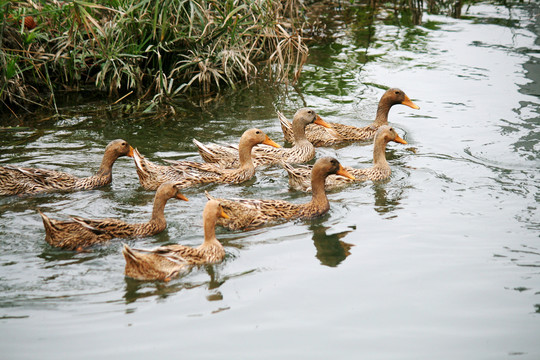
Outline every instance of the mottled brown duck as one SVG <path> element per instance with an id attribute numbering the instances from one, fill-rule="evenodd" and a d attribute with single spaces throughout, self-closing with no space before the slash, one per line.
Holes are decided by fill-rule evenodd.
<path id="1" fill-rule="evenodd" d="M 303 204 L 296 204 L 281 200 L 236 199 L 216 199 L 206 192 L 207 198 L 218 200 L 225 211 L 230 217 L 230 219 L 219 219 L 217 224 L 233 230 L 244 229 L 251 229 L 273 221 L 299 219 L 308 219 L 317 217 L 327 212 L 330 207 L 326 194 L 324 184 L 327 177 L 331 174 L 338 174 L 353 179 L 355 178 L 346 171 L 336 159 L 331 157 L 325 157 L 318 160 L 313 167 L 311 176 L 312 198 L 310 202 Z"/>
<path id="2" fill-rule="evenodd" d="M 250 129 L 245 131 L 241 138 L 238 146 L 240 157 L 240 163 L 230 168 L 222 167 L 217 164 L 207 163 L 200 163 L 189 161 L 169 161 L 173 165 L 165 166 L 155 164 L 145 159 L 136 149 L 134 152 L 134 159 L 138 176 L 141 184 L 145 189 L 152 190 L 156 188 L 162 183 L 168 181 L 176 181 L 180 183 L 182 188 L 199 184 L 218 183 L 238 184 L 251 179 L 255 173 L 255 167 L 252 160 L 252 148 L 258 144 L 263 144 L 278 148 L 281 147 L 271 140 L 262 130 L 256 129 Z"/>
<path id="3" fill-rule="evenodd" d="M 377 181 L 381 181 L 391 176 L 391 169 L 386 159 L 386 145 L 391 141 L 403 144 L 408 143 L 400 137 L 392 127 L 386 125 L 379 128 L 375 136 L 373 150 L 373 166 L 365 169 L 358 169 L 350 167 L 344 167 L 348 172 L 355 177 L 355 181 L 339 175 L 332 175 L 328 176 L 325 185 L 326 190 L 334 189 L 355 182 L 359 182 L 368 180 Z M 292 188 L 302 191 L 311 191 L 311 174 L 312 166 L 303 165 L 296 167 L 284 163 L 283 167 L 287 170 L 289 178 L 289 183 Z"/>
<path id="4" fill-rule="evenodd" d="M 210 200 L 206 205 L 203 212 L 204 242 L 197 248 L 181 245 L 174 245 L 162 246 L 152 249 L 137 249 L 131 248 L 125 243 L 122 252 L 126 262 L 125 269 L 125 275 L 138 280 L 161 280 L 168 281 L 173 277 L 177 275 L 184 269 L 189 266 L 217 263 L 223 260 L 225 256 L 225 251 L 222 245 L 217 239 L 215 235 L 215 226 L 218 218 L 223 218 L 227 219 L 228 215 L 224 213 L 218 201 Z"/>
<path id="5" fill-rule="evenodd" d="M 112 180 L 112 168 L 116 160 L 122 156 L 126 156 L 133 157 L 133 148 L 124 140 L 119 139 L 111 142 L 106 147 L 100 168 L 96 174 L 92 176 L 84 178 L 79 178 L 67 173 L 53 170 L 19 167 L 11 165 L 0 166 L 0 195 L 21 195 L 34 194 L 46 192 L 87 190 L 92 189 L 110 184 Z"/>
<path id="6" fill-rule="evenodd" d="M 306 138 L 316 146 L 329 146 L 344 142 L 361 141 L 367 141 L 373 139 L 378 128 L 384 125 L 388 125 L 388 117 L 390 109 L 397 104 L 405 105 L 414 109 L 419 109 L 402 90 L 395 88 L 391 88 L 384 93 L 381 98 L 378 105 L 375 121 L 370 125 L 363 127 L 358 127 L 336 123 L 330 123 L 331 128 L 327 129 L 310 125 L 306 129 Z M 295 142 L 292 130 L 291 124 L 282 114 L 278 114 L 280 122 L 286 141 L 293 143 Z"/>
<path id="7" fill-rule="evenodd" d="M 329 127 L 329 125 L 316 114 L 315 111 L 309 108 L 304 108 L 297 111 L 293 119 L 292 130 L 295 141 L 295 145 L 291 148 L 279 148 L 257 147 L 253 149 L 252 154 L 255 166 L 278 164 L 282 162 L 293 163 L 303 163 L 312 159 L 315 155 L 315 149 L 312 143 L 308 141 L 305 135 L 306 126 L 310 124 L 316 124 L 317 127 Z M 197 141 L 194 141 L 199 148 L 199 153 L 207 163 L 216 163 L 222 166 L 229 167 L 238 166 L 239 158 L 238 148 L 233 145 L 203 144 Z"/>
<path id="8" fill-rule="evenodd" d="M 45 229 L 46 235 L 45 239 L 50 245 L 70 250 L 79 250 L 96 244 L 100 244 L 115 238 L 151 236 L 161 232 L 166 228 L 166 220 L 164 214 L 164 209 L 168 200 L 172 198 L 188 201 L 186 197 L 180 193 L 177 183 L 169 182 L 159 186 L 154 198 L 152 217 L 149 222 L 132 224 L 116 219 L 100 219 L 96 220 L 77 217 L 72 217 L 72 220 L 66 221 L 61 221 L 50 219 L 44 214 L 40 212 Z"/>
<path id="9" fill-rule="evenodd" d="M 259 144 L 269 145 L 275 148 L 280 148 L 280 146 L 269 138 L 262 130 L 256 129 L 251 129 L 244 132 L 241 138 L 238 146 L 239 160 L 239 168 L 224 168 L 217 164 L 213 163 L 200 163 L 188 161 L 171 161 L 174 168 L 183 171 L 186 177 L 191 180 L 193 184 L 220 183 L 237 184 L 251 179 L 255 173 L 255 167 L 252 158 L 252 149 Z"/>

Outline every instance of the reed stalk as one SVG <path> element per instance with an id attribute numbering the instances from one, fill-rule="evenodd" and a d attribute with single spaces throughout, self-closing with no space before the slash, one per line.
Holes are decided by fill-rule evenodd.
<path id="1" fill-rule="evenodd" d="M 55 94 L 66 90 L 97 89 L 116 99 L 131 91 L 139 99 L 148 99 L 154 103 L 166 102 L 185 93 L 212 94 L 224 87 L 234 87 L 240 82 L 249 82 L 258 76 L 261 69 L 270 68 L 276 82 L 296 81 L 308 54 L 302 31 L 299 0 L 272 1 L 268 0 L 130 0 L 87 1 L 77 0 L 69 2 L 37 0 L 13 1 L 0 0 L 0 65 L 0 101 L 7 107 L 27 109 L 36 103 L 49 107 L 54 105 Z M 30 15 L 37 25 L 34 29 L 24 25 L 25 21 Z M 51 97 L 34 96 L 49 89 Z"/>

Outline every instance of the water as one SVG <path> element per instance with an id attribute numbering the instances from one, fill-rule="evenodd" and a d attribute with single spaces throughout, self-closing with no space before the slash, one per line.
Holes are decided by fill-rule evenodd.
<path id="1" fill-rule="evenodd" d="M 188 104 L 171 120 L 153 120 L 140 114 L 126 115 L 93 111 L 93 99 L 82 99 L 80 106 L 61 106 L 61 119 L 24 119 L 25 129 L 1 133 L 1 162 L 60 169 L 85 177 L 97 169 L 105 145 L 114 138 L 124 138 L 150 159 L 198 159 L 190 139 L 233 141 L 248 127 L 261 127 L 275 140 L 282 141 L 275 108 L 291 116 L 299 106 L 313 106 L 325 120 L 361 125 L 372 119 L 384 86 L 399 86 L 422 108 L 418 110 L 394 106 L 389 119 L 409 145 L 390 144 L 386 154 L 394 172 L 389 182 L 360 184 L 330 194 L 331 212 L 318 220 L 287 223 L 247 232 L 217 231 L 228 253 L 224 263 L 195 270 L 168 283 L 133 281 L 124 277 L 120 241 L 79 254 L 55 249 L 46 244 L 38 208 L 56 219 L 74 215 L 96 218 L 108 216 L 142 222 L 150 216 L 153 194 L 140 189 L 131 159 L 117 160 L 112 187 L 93 191 L 0 199 L 0 344 L 3 358 L 142 358 L 171 355 L 188 359 L 232 358 L 349 359 L 540 359 L 540 304 L 539 193 L 540 19 L 537 3 L 508 7 L 480 4 L 470 7 L 463 20 L 425 15 L 423 27 L 407 28 L 380 21 L 370 30 L 346 24 L 344 16 L 327 13 L 336 28 L 333 37 L 314 46 L 300 84 L 286 94 L 263 84 L 234 93 L 201 110 Z M 307 196 L 288 189 L 284 170 L 273 168 L 259 172 L 255 181 L 237 186 L 208 186 L 184 191 L 190 202 L 170 201 L 165 209 L 169 228 L 157 236 L 127 241 L 132 245 L 146 247 L 179 242 L 196 247 L 202 239 L 203 188 L 219 196 L 276 198 L 304 202 Z M 368 143 L 318 150 L 318 156 L 334 155 L 346 166 L 369 167 L 372 148 Z"/>

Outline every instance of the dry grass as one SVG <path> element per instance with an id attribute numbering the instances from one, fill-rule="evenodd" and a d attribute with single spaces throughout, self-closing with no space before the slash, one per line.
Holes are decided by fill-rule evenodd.
<path id="1" fill-rule="evenodd" d="M 30 109 L 31 105 L 54 106 L 54 94 L 63 90 L 75 90 L 93 87 L 116 98 L 131 91 L 139 98 L 151 99 L 153 103 L 165 102 L 185 92 L 208 94 L 218 91 L 223 87 L 234 87 L 240 82 L 249 82 L 256 77 L 264 67 L 269 67 L 274 80 L 280 82 L 293 82 L 297 80 L 307 57 L 308 50 L 302 32 L 301 8 L 299 0 L 272 1 L 268 0 L 144 0 L 76 1 L 68 2 L 27 0 L 11 2 L 0 0 L 0 101 L 15 113 L 17 109 Z M 35 29 L 26 29 L 21 20 L 30 14 L 38 25 Z M 51 96 L 32 96 L 48 90 Z"/>

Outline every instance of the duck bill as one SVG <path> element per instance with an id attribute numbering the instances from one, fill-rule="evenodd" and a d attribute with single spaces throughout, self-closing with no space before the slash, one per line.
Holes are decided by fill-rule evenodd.
<path id="1" fill-rule="evenodd" d="M 339 175 L 343 176 L 352 180 L 355 180 L 355 177 L 352 175 L 340 165 L 340 167 L 336 174 Z"/>
<path id="2" fill-rule="evenodd" d="M 230 218 L 223 210 L 222 208 L 220 215 L 220 217 L 227 219 L 231 219 Z"/>
<path id="3" fill-rule="evenodd" d="M 405 100 L 402 101 L 401 104 L 408 106 L 414 109 L 420 109 L 420 107 L 413 103 L 407 95 L 405 95 Z"/>
<path id="4" fill-rule="evenodd" d="M 315 124 L 320 125 L 327 128 L 331 128 L 332 126 L 326 122 L 318 115 L 317 114 L 316 119 L 314 122 Z"/>
<path id="5" fill-rule="evenodd" d="M 407 142 L 398 135 L 397 134 L 394 140 L 395 142 L 403 144 L 408 144 Z"/>
<path id="6" fill-rule="evenodd" d="M 176 198 L 184 201 L 189 201 L 188 198 L 183 195 L 184 194 L 178 193 L 176 196 Z"/>
<path id="7" fill-rule="evenodd" d="M 131 146 L 129 146 L 129 150 L 127 154 L 127 156 L 133 158 L 134 156 L 134 148 Z"/>
<path id="8" fill-rule="evenodd" d="M 279 148 L 281 147 L 280 145 L 276 143 L 267 136 L 266 135 L 266 139 L 261 143 L 263 144 L 275 147 L 275 148 Z"/>

